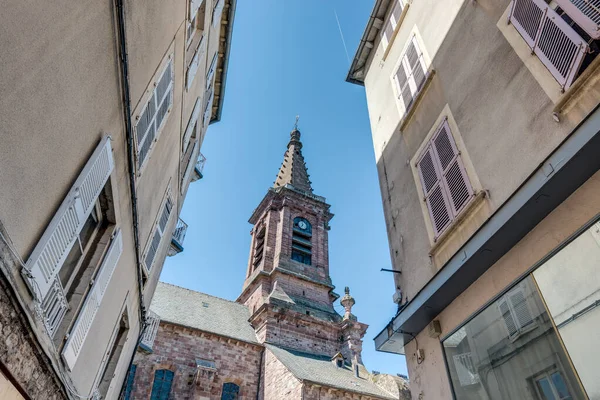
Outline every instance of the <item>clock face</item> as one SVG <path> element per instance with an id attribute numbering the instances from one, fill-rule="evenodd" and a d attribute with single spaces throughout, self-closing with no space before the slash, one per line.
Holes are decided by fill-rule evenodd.
<path id="1" fill-rule="evenodd" d="M 299 221 L 298 225 L 300 229 L 304 229 L 303 230 L 307 228 L 307 225 L 305 221 Z"/>

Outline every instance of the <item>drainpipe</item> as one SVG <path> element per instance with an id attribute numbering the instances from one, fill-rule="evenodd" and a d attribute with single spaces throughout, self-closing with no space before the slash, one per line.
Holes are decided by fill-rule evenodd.
<path id="1" fill-rule="evenodd" d="M 131 104 L 129 88 L 128 71 L 128 57 L 126 48 L 125 21 L 123 4 L 123 0 L 115 0 L 117 24 L 117 34 L 119 45 L 119 58 L 121 65 L 122 92 L 124 107 L 124 115 L 128 158 L 129 178 L 131 199 L 134 241 L 139 302 L 139 314 L 141 323 L 139 335 L 127 369 L 129 374 L 137 349 L 147 326 L 146 321 L 146 310 L 144 304 L 142 275 L 140 255 L 140 245 L 138 229 L 138 219 L 137 196 L 135 182 L 135 168 L 132 121 L 131 120 Z M 127 380 L 126 378 L 121 389 L 122 394 Z"/>

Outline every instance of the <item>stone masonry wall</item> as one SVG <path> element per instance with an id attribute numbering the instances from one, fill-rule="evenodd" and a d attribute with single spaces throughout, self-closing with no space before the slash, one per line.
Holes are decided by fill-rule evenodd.
<path id="1" fill-rule="evenodd" d="M 302 384 L 268 349 L 266 349 L 264 359 L 264 381 L 262 385 L 263 391 L 261 398 L 265 400 L 275 399 L 298 400 L 302 399 Z"/>
<path id="2" fill-rule="evenodd" d="M 10 372 L 13 377 L 32 399 L 57 400 L 66 398 L 64 393 L 58 382 L 58 378 L 39 348 L 30 332 L 26 316 L 21 314 L 21 310 L 17 302 L 13 297 L 4 276 L 0 272 L 0 330 L 1 334 L 0 345 L 0 361 Z M 0 263 L 7 265 L 12 265 L 13 261 L 6 246 L 0 240 Z M 11 268 L 6 266 L 5 270 Z"/>
<path id="3" fill-rule="evenodd" d="M 356 399 L 365 400 L 379 400 L 379 398 L 350 392 L 341 391 L 330 388 L 305 384 L 303 387 L 304 397 L 303 395 L 303 400 L 358 400 Z"/>
<path id="4" fill-rule="evenodd" d="M 173 371 L 174 375 L 170 398 L 181 400 L 190 399 L 204 399 L 217 400 L 221 398 L 221 390 L 224 383 L 233 382 L 240 387 L 239 400 L 256 399 L 258 385 L 262 347 L 258 345 L 249 344 L 187 328 L 161 322 L 153 348 L 154 352 L 149 354 L 138 351 L 134 361 L 137 366 L 132 395 L 132 399 L 149 399 L 155 371 L 159 369 L 167 369 Z M 196 358 L 212 361 L 216 364 L 216 372 L 196 369 Z"/>

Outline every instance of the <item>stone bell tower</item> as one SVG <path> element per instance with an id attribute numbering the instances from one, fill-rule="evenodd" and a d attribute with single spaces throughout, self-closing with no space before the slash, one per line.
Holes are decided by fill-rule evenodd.
<path id="1" fill-rule="evenodd" d="M 242 291 L 237 301 L 248 306 L 251 314 L 250 321 L 260 341 L 317 354 L 332 355 L 341 352 L 348 362 L 360 361 L 360 345 L 367 326 L 358 322 L 353 315 L 341 317 L 334 309 L 333 304 L 339 297 L 334 291 L 329 272 L 328 241 L 329 222 L 333 216 L 325 198 L 314 194 L 303 155 L 300 131 L 295 127 L 290 134 L 290 140 L 275 182 L 253 213 L 249 221 L 253 226 L 251 233 L 252 238 L 246 277 Z"/>

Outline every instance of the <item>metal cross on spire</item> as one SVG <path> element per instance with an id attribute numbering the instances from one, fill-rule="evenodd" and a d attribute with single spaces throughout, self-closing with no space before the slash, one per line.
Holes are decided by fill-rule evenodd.
<path id="1" fill-rule="evenodd" d="M 296 115 L 295 123 L 294 126 L 294 130 L 298 130 L 299 115 Z"/>

